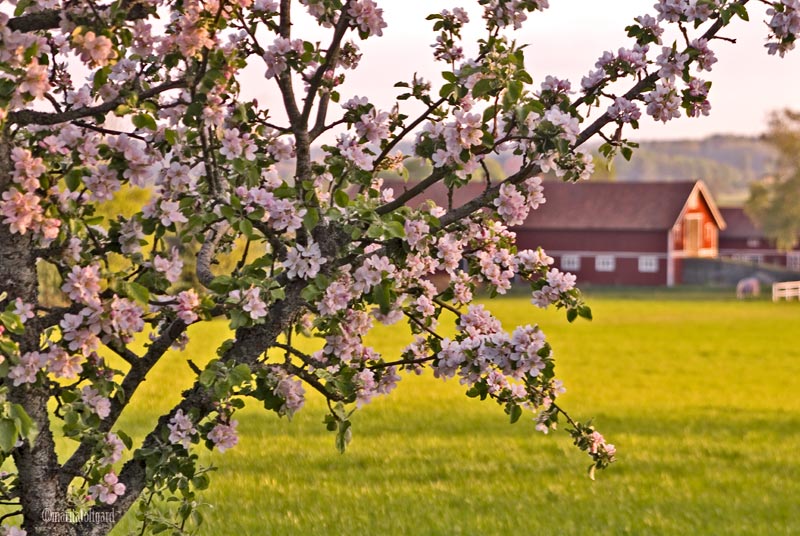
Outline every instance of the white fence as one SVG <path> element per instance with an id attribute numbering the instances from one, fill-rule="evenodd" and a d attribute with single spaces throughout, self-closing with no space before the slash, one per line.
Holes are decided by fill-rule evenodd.
<path id="1" fill-rule="evenodd" d="M 773 301 L 777 301 L 782 298 L 787 300 L 787 301 L 793 298 L 800 300 L 800 281 L 790 281 L 784 282 L 774 283 L 772 287 L 772 297 Z"/>

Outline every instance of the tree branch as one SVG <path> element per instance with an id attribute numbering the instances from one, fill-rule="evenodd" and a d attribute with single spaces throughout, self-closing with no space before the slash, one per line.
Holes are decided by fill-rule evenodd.
<path id="1" fill-rule="evenodd" d="M 131 368 L 119 386 L 124 394 L 125 403 L 116 398 L 111 399 L 111 408 L 108 416 L 102 420 L 96 431 L 106 433 L 111 430 L 136 391 L 152 368 L 160 360 L 177 338 L 181 336 L 187 328 L 187 324 L 180 320 L 175 320 L 161 332 L 160 336 L 150 345 L 145 355 L 131 363 Z M 91 456 L 94 449 L 94 445 L 85 440 L 63 465 L 59 476 L 60 484 L 65 491 L 74 476 L 79 475 L 82 467 Z M 114 347 L 108 346 L 116 351 Z"/>
<path id="2" fill-rule="evenodd" d="M 64 9 L 47 9 L 39 12 L 27 14 L 12 18 L 8 22 L 8 26 L 12 31 L 27 32 L 31 32 L 55 29 L 59 27 L 61 20 L 61 14 Z M 145 18 L 150 14 L 147 8 L 147 3 L 140 0 L 131 0 L 122 2 L 121 7 L 129 9 L 125 19 L 131 21 Z M 104 12 L 110 9 L 110 5 L 96 7 L 97 12 Z"/>
<path id="3" fill-rule="evenodd" d="M 324 63 L 319 66 L 310 80 L 302 114 L 303 120 L 306 124 L 309 118 L 315 97 L 325 74 L 328 70 L 335 67 L 338 60 L 341 42 L 349 26 L 349 20 L 348 9 L 351 2 L 348 0 L 341 10 L 330 45 L 329 45 Z M 310 135 L 313 140 L 314 133 L 324 125 L 330 95 L 326 94 L 321 98 L 314 128 Z"/>
<path id="4" fill-rule="evenodd" d="M 391 140 L 374 161 L 373 172 L 377 169 L 380 163 L 398 143 L 404 139 L 409 133 L 426 119 L 435 110 L 444 103 L 447 99 L 443 97 L 430 105 L 426 111 L 421 114 L 418 118 L 408 125 L 396 136 Z"/>
<path id="5" fill-rule="evenodd" d="M 437 182 L 443 179 L 446 173 L 445 168 L 436 168 L 427 178 L 406 190 L 399 196 L 392 201 L 381 206 L 376 209 L 377 215 L 385 215 L 403 206 L 409 201 Z"/>
<path id="6" fill-rule="evenodd" d="M 28 109 L 15 111 L 8 114 L 8 121 L 19 126 L 32 125 L 52 125 L 77 120 L 82 118 L 110 112 L 126 99 L 122 95 L 112 100 L 96 106 L 76 108 L 59 113 L 55 112 L 44 112 Z M 186 82 L 183 78 L 166 82 L 141 93 L 137 96 L 140 101 L 151 98 L 169 90 L 186 87 Z"/>
<path id="7" fill-rule="evenodd" d="M 215 277 L 210 268 L 211 263 L 213 262 L 216 249 L 220 241 L 230 227 L 227 221 L 219 221 L 208 232 L 197 256 L 196 269 L 196 274 L 199 282 L 208 288 L 211 282 Z"/>

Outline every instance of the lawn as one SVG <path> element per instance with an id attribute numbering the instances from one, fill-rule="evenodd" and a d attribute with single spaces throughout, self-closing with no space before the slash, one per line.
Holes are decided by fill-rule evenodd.
<path id="1" fill-rule="evenodd" d="M 335 451 L 333 435 L 322 426 L 323 404 L 313 396 L 291 423 L 253 407 L 240 414 L 240 445 L 229 452 L 204 456 L 218 468 L 203 511 L 207 520 L 199 534 L 217 535 L 322 534 L 559 534 L 682 534 L 800 534 L 800 518 L 796 515 L 800 483 L 800 303 L 736 302 L 718 294 L 656 294 L 626 293 L 623 297 L 605 292 L 590 298 L 596 320 L 567 325 L 562 312 L 536 310 L 522 297 L 494 301 L 490 307 L 507 326 L 538 321 L 555 347 L 558 373 L 569 389 L 561 401 L 576 418 L 591 419 L 618 448 L 619 461 L 592 481 L 585 476 L 589 458 L 572 447 L 565 432 L 542 436 L 527 417 L 510 426 L 500 407 L 465 398 L 457 381 L 443 383 L 428 376 L 405 376 L 396 393 L 356 412 L 353 442 L 344 456 Z M 142 436 L 157 413 L 176 401 L 170 393 L 191 381 L 185 358 L 201 361 L 225 334 L 221 326 L 196 336 L 186 355 L 171 355 L 135 397 L 136 410 L 126 417 L 124 426 Z M 383 329 L 373 338 L 388 355 L 405 342 L 401 332 Z M 113 534 L 126 535 L 133 526 L 129 516 Z"/>

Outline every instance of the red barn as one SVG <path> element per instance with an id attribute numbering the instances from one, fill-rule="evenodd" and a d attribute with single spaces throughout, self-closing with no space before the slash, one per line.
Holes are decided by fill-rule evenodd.
<path id="1" fill-rule="evenodd" d="M 800 250 L 796 247 L 793 251 L 783 252 L 777 249 L 775 241 L 768 238 L 761 231 L 740 207 L 729 207 L 719 209 L 727 223 L 727 228 L 719 234 L 719 257 L 759 264 L 771 264 L 785 267 L 790 270 L 800 272 Z"/>
<path id="2" fill-rule="evenodd" d="M 594 183 L 590 182 L 576 183 L 546 182 L 543 189 L 547 202 L 531 213 L 523 225 L 515 229 L 519 249 L 541 246 L 556 259 L 556 266 L 577 275 L 579 283 L 626 285 L 673 285 L 681 280 L 681 260 L 688 257 L 718 257 L 718 232 L 726 227 L 725 221 L 704 184 L 697 182 Z"/>

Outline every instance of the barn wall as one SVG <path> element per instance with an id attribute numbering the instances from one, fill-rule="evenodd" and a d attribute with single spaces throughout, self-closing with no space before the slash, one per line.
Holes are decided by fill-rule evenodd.
<path id="1" fill-rule="evenodd" d="M 577 270 L 568 270 L 577 276 L 578 284 L 585 283 L 604 285 L 661 286 L 666 285 L 666 257 L 658 259 L 658 271 L 653 273 L 643 273 L 638 271 L 638 257 L 615 257 L 615 270 L 611 272 L 604 272 L 595 270 L 594 256 L 581 256 L 581 268 Z M 561 257 L 554 257 L 556 268 L 561 266 Z"/>
<path id="2" fill-rule="evenodd" d="M 660 286 L 667 284 L 667 258 L 664 231 L 657 232 L 643 231 L 617 231 L 517 230 L 517 244 L 519 249 L 542 247 L 555 259 L 555 267 L 576 274 L 579 283 L 606 285 L 637 285 Z M 615 267 L 613 271 L 600 271 L 596 269 L 596 259 L 598 255 L 613 255 Z M 639 272 L 639 260 L 642 256 L 654 258 L 657 265 L 656 272 Z M 580 266 L 578 269 L 563 266 L 563 255 L 578 257 Z"/>
<path id="3" fill-rule="evenodd" d="M 721 236 L 720 241 L 719 256 L 722 258 L 759 263 L 763 263 L 781 266 L 788 266 L 789 264 L 786 253 L 778 251 L 773 242 L 765 238 L 751 238 L 729 237 Z M 796 248 L 789 254 L 795 257 L 800 254 L 800 250 Z M 795 259 L 791 264 L 794 268 L 798 265 Z"/>
<path id="4" fill-rule="evenodd" d="M 605 230 L 601 231 L 587 230 L 538 230 L 522 229 L 515 231 L 517 235 L 517 244 L 519 249 L 535 249 L 540 246 L 552 255 L 558 251 L 581 252 L 591 252 L 595 251 L 610 252 L 635 252 L 666 253 L 663 237 L 663 231 L 621 231 Z"/>

